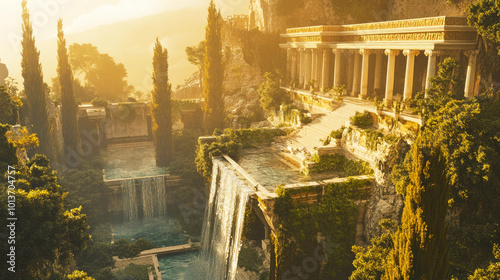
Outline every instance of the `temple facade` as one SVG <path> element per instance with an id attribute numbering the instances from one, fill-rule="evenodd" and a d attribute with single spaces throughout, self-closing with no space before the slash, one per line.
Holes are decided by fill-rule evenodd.
<path id="1" fill-rule="evenodd" d="M 468 26 L 465 17 L 436 17 L 347 25 L 327 25 L 293 28 L 287 29 L 285 34 L 280 34 L 288 41 L 279 46 L 287 50 L 287 79 L 291 87 L 308 89 L 313 86 L 324 92 L 327 89 L 344 85 L 348 95 L 357 96 L 364 99 L 376 97 L 385 100 L 386 105 L 391 106 L 393 99 L 408 99 L 425 90 L 431 86 L 429 78 L 435 76 L 438 64 L 446 57 L 456 57 L 464 67 L 461 74 L 465 77 L 465 97 L 469 98 L 475 95 L 476 59 L 478 54 L 476 29 Z"/>

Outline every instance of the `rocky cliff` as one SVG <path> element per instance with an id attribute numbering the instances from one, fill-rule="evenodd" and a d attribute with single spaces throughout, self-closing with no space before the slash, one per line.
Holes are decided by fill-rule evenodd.
<path id="1" fill-rule="evenodd" d="M 250 27 L 258 27 L 261 31 L 278 32 L 283 32 L 287 27 L 308 26 L 313 25 L 348 24 L 366 22 L 391 20 L 438 16 L 464 16 L 466 6 L 474 0 L 457 0 L 453 1 L 439 0 L 372 0 L 368 1 L 360 0 L 345 1 L 323 0 L 251 0 L 249 9 L 250 23 Z"/>

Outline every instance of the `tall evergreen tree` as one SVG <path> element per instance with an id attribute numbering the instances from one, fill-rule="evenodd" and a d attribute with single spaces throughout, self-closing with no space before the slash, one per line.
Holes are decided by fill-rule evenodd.
<path id="1" fill-rule="evenodd" d="M 203 82 L 205 101 L 204 116 L 205 114 L 205 128 L 208 133 L 212 133 L 216 128 L 222 129 L 224 125 L 224 105 L 222 88 L 223 76 L 222 54 L 221 50 L 222 46 L 221 38 L 222 18 L 219 10 L 217 10 L 213 1 L 211 0 L 208 10 L 207 24 L 205 37 L 206 45 L 204 63 L 204 77 Z"/>
<path id="2" fill-rule="evenodd" d="M 64 37 L 62 19 L 59 19 L 58 24 L 58 51 L 58 64 L 57 71 L 59 80 L 62 103 L 61 111 L 62 115 L 62 132 L 65 146 L 76 151 L 78 143 L 77 112 L 77 108 L 74 97 L 73 88 L 73 75 L 68 61 L 68 57 L 66 45 L 66 41 Z"/>
<path id="3" fill-rule="evenodd" d="M 401 228 L 393 234 L 394 247 L 389 255 L 383 279 L 395 280 L 400 279 L 429 279 L 449 279 L 449 271 L 448 250 L 446 233 L 445 218 L 447 210 L 447 202 L 449 187 L 448 179 L 446 173 L 446 161 L 442 155 L 441 148 L 437 142 L 421 137 L 414 145 L 411 151 L 413 158 L 410 176 L 410 183 L 406 190 L 405 204 L 403 212 Z"/>
<path id="4" fill-rule="evenodd" d="M 46 105 L 46 98 L 43 85 L 43 79 L 42 68 L 38 58 L 40 54 L 35 45 L 35 39 L 33 35 L 33 29 L 30 20 L 30 15 L 27 6 L 27 0 L 22 0 L 22 17 L 23 23 L 22 28 L 23 32 L 22 37 L 22 58 L 21 65 L 24 82 L 24 87 L 28 102 L 28 106 L 29 118 L 32 126 L 31 130 L 36 133 L 40 141 L 40 146 L 34 152 L 44 154 L 50 158 L 54 158 L 52 150 L 52 144 L 47 110 Z"/>
<path id="5" fill-rule="evenodd" d="M 156 162 L 157 166 L 167 166 L 172 162 L 173 154 L 172 122 L 171 117 L 171 85 L 168 81 L 168 52 L 161 44 L 157 37 L 154 49 L 153 66 L 153 80 L 154 88 L 152 94 L 152 107 L 153 129 L 154 139 L 156 154 Z"/>

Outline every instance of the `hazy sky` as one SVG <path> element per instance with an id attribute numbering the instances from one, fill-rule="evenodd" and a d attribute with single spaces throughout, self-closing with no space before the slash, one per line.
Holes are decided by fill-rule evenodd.
<path id="1" fill-rule="evenodd" d="M 136 19 L 170 10 L 178 10 L 193 7 L 208 7 L 209 0 L 35 0 L 28 0 L 28 6 L 35 33 L 37 44 L 46 40 L 53 40 L 56 36 L 56 24 L 59 17 L 63 19 L 65 33 L 69 35 L 89 30 L 101 26 L 129 20 Z M 0 11 L 0 56 L 1 62 L 7 64 L 11 76 L 15 78 L 22 84 L 20 69 L 21 12 L 21 0 L 2 0 L 2 7 Z M 224 15 L 233 14 L 248 13 L 249 0 L 215 0 L 216 4 L 221 10 Z M 54 71 L 49 71 L 49 77 L 45 73 L 44 80 L 48 82 Z M 173 28 L 176 26 L 165 26 L 165 28 Z M 57 55 L 54 48 L 54 57 Z"/>

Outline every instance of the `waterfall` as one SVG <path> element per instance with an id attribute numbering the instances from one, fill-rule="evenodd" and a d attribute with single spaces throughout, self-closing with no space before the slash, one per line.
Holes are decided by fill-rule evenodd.
<path id="1" fill-rule="evenodd" d="M 160 176 L 156 177 L 152 177 L 136 179 L 128 179 L 122 181 L 123 189 L 123 204 L 124 220 L 129 221 L 138 220 L 141 216 L 145 219 L 150 219 L 166 215 L 167 211 L 166 194 L 166 185 L 164 176 Z M 139 213 L 141 209 L 143 213 Z"/>
<path id="2" fill-rule="evenodd" d="M 211 184 L 209 200 L 206 209 L 202 235 L 202 248 L 200 256 L 200 262 L 197 266 L 196 270 L 203 270 L 201 273 L 205 275 L 204 279 L 211 280 L 231 280 L 235 279 L 239 253 L 241 246 L 241 238 L 245 213 L 245 209 L 251 189 L 246 181 L 238 177 L 237 173 L 222 159 L 213 159 L 213 165 L 212 184 Z"/>
<path id="3" fill-rule="evenodd" d="M 122 182 L 123 188 L 123 193 L 122 197 L 123 201 L 123 205 L 124 219 L 127 221 L 133 220 L 137 220 L 138 218 L 138 209 L 137 204 L 135 183 L 134 180 L 125 180 Z"/>

